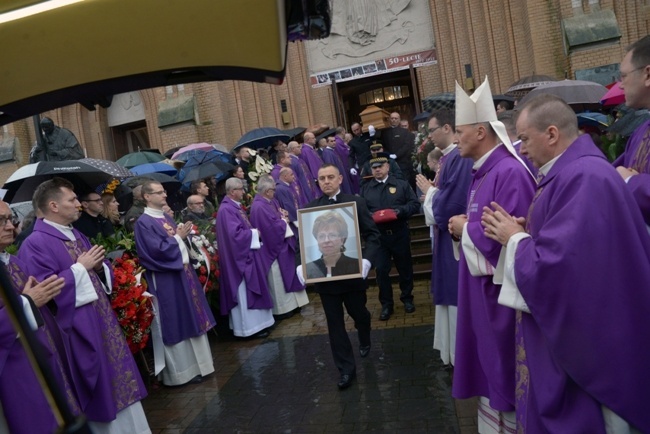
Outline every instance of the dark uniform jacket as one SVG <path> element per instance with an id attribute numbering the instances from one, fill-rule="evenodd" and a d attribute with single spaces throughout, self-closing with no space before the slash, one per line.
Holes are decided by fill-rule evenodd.
<path id="1" fill-rule="evenodd" d="M 420 203 L 414 192 L 406 181 L 398 179 L 389 174 L 386 182 L 380 183 L 374 179 L 369 181 L 362 186 L 360 195 L 364 198 L 371 213 L 384 209 L 393 209 L 397 211 L 398 215 L 398 220 L 393 222 L 385 223 L 378 225 L 380 230 L 395 230 L 403 228 L 407 226 L 408 219 L 419 211 Z"/>
<path id="2" fill-rule="evenodd" d="M 359 136 L 355 136 L 348 144 L 350 148 L 349 157 L 349 164 L 352 169 L 357 165 L 361 169 L 368 160 L 369 160 L 371 155 L 369 147 L 373 142 L 371 138 L 368 133 L 364 133 Z"/>

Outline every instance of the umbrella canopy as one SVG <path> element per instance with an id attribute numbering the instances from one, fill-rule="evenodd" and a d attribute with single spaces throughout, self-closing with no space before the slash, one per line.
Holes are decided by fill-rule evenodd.
<path id="1" fill-rule="evenodd" d="M 138 165 L 149 163 L 154 163 L 162 161 L 166 159 L 164 155 L 154 152 L 140 151 L 127 154 L 117 160 L 118 164 L 129 169 Z"/>
<path id="2" fill-rule="evenodd" d="M 148 163 L 139 165 L 131 168 L 131 172 L 134 174 L 139 175 L 150 173 L 163 173 L 170 176 L 173 176 L 177 174 L 177 169 L 173 167 L 168 164 L 160 162 L 162 163 Z"/>
<path id="3" fill-rule="evenodd" d="M 183 147 L 176 151 L 171 157 L 171 159 L 177 159 L 178 156 L 186 152 L 194 150 L 199 150 L 208 151 L 216 149 L 210 144 L 206 143 L 198 143 L 196 144 L 191 144 Z"/>
<path id="4" fill-rule="evenodd" d="M 262 127 L 250 131 L 244 134 L 239 140 L 233 149 L 233 150 L 241 147 L 246 146 L 252 149 L 269 148 L 277 140 L 290 141 L 291 136 L 285 132 L 279 129 L 271 127 Z"/>
<path id="5" fill-rule="evenodd" d="M 510 96 L 515 98 L 519 98 L 524 97 L 527 93 L 536 88 L 540 86 L 545 85 L 558 80 L 548 75 L 529 75 L 521 78 L 515 82 L 511 84 L 507 91 L 506 90 L 505 95 Z"/>
<path id="6" fill-rule="evenodd" d="M 650 112 L 646 109 L 637 110 L 629 109 L 630 111 L 614 122 L 606 131 L 618 134 L 624 137 L 630 136 L 641 124 L 650 119 Z"/>
<path id="7" fill-rule="evenodd" d="M 577 114 L 578 122 L 578 127 L 587 126 L 593 126 L 601 128 L 605 128 L 609 126 L 609 119 L 607 115 L 601 113 L 591 112 L 586 112 Z"/>
<path id="8" fill-rule="evenodd" d="M 625 103 L 625 95 L 623 90 L 619 86 L 620 82 L 615 82 L 607 86 L 608 90 L 606 94 L 602 98 L 600 102 L 604 106 L 613 106 L 623 104 Z"/>
<path id="9" fill-rule="evenodd" d="M 200 165 L 192 166 L 183 179 L 183 182 L 186 183 L 219 175 L 226 174 L 234 168 L 234 166 L 230 164 L 219 161 L 216 161 L 212 163 L 205 163 Z"/>
<path id="10" fill-rule="evenodd" d="M 51 161 L 41 162 L 25 165 L 14 172 L 7 180 L 3 187 L 6 192 L 3 200 L 11 203 L 31 200 L 35 189 L 43 182 L 57 176 L 67 179 L 72 182 L 78 194 L 94 191 L 98 185 L 108 182 L 115 177 L 113 174 L 78 160 L 67 160 L 65 161 Z M 129 176 L 133 174 L 127 171 Z"/>
<path id="11" fill-rule="evenodd" d="M 85 163 L 102 171 L 108 173 L 112 175 L 116 178 L 124 178 L 134 175 L 129 170 L 120 165 L 115 162 L 107 160 L 88 158 L 77 160 L 80 162 Z"/>
<path id="12" fill-rule="evenodd" d="M 290 136 L 289 140 L 295 140 L 297 136 L 301 134 L 306 131 L 306 127 L 297 127 L 295 128 L 282 130 L 282 131 Z"/>
<path id="13" fill-rule="evenodd" d="M 316 137 L 317 142 L 324 138 L 334 135 L 336 132 L 336 128 L 330 128 L 320 134 Z"/>
<path id="14" fill-rule="evenodd" d="M 230 155 L 227 162 L 223 160 L 223 154 L 218 151 L 211 151 L 209 152 L 204 152 L 200 155 L 196 155 L 189 159 L 183 168 L 179 172 L 179 179 L 185 184 L 195 179 L 187 180 L 187 177 L 191 170 L 197 167 L 200 167 L 204 165 L 211 164 L 215 165 L 219 170 L 218 172 L 197 178 L 198 179 L 206 178 L 212 176 L 216 176 L 218 180 L 224 178 L 228 171 L 234 169 L 234 165 L 230 163 L 232 162 Z"/>
<path id="15" fill-rule="evenodd" d="M 432 95 L 423 99 L 422 104 L 426 111 L 431 112 L 434 110 L 443 109 L 453 109 L 455 106 L 455 93 L 450 92 L 441 93 Z"/>
<path id="16" fill-rule="evenodd" d="M 537 87 L 529 92 L 520 102 L 520 106 L 524 104 L 536 95 L 543 94 L 550 94 L 555 95 L 563 99 L 568 105 L 599 104 L 601 99 L 607 92 L 607 88 L 601 84 L 589 81 L 577 80 L 563 80 L 550 83 Z"/>

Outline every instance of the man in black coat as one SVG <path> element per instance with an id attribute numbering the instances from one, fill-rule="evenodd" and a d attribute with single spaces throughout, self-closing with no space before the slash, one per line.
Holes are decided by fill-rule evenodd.
<path id="1" fill-rule="evenodd" d="M 315 284 L 315 290 L 320 296 L 327 320 L 329 337 L 333 357 L 340 374 L 340 379 L 337 385 L 340 390 L 350 387 L 356 374 L 356 366 L 352 345 L 345 327 L 343 304 L 348 314 L 353 318 L 359 337 L 359 351 L 361 357 L 366 357 L 369 353 L 371 345 L 370 337 L 371 323 L 371 315 L 366 306 L 367 275 L 379 249 L 379 232 L 373 221 L 364 199 L 357 196 L 341 193 L 340 186 L 343 180 L 342 175 L 335 165 L 324 164 L 318 172 L 318 182 L 323 195 L 309 203 L 305 208 L 310 208 L 337 203 L 356 202 L 358 222 L 361 237 L 365 242 L 365 247 L 362 253 L 363 259 L 362 278 L 321 282 Z M 302 266 L 298 266 L 297 271 L 302 281 Z"/>
<path id="2" fill-rule="evenodd" d="M 401 291 L 400 299 L 404 304 L 405 313 L 411 313 L 415 311 L 412 292 L 413 288 L 413 269 L 410 248 L 410 237 L 408 223 L 408 219 L 419 211 L 420 205 L 419 201 L 411 187 L 404 181 L 396 178 L 389 173 L 389 159 L 383 156 L 369 160 L 374 179 L 364 184 L 361 189 L 361 195 L 365 200 L 371 213 L 383 210 L 393 211 L 395 216 L 382 222 L 375 220 L 381 235 L 381 247 L 375 263 L 379 290 L 379 299 L 382 305 L 380 320 L 388 320 L 393 312 L 394 306 L 392 287 L 390 278 L 391 258 L 395 263 L 399 276 L 399 283 Z"/>
<path id="3" fill-rule="evenodd" d="M 370 158 L 370 146 L 373 144 L 374 128 L 372 129 L 372 137 L 369 131 L 368 133 L 362 133 L 362 127 L 358 122 L 351 125 L 351 130 L 354 136 L 348 144 L 350 148 L 349 157 L 349 165 L 351 169 L 360 170 Z"/>
<path id="4" fill-rule="evenodd" d="M 91 240 L 101 234 L 104 238 L 114 234 L 115 230 L 111 222 L 102 215 L 104 207 L 101 197 L 98 193 L 92 192 L 81 196 L 80 201 L 83 210 L 78 220 L 74 221 L 73 226 Z"/>
<path id="5" fill-rule="evenodd" d="M 381 141 L 384 146 L 384 150 L 390 154 L 396 155 L 396 160 L 408 183 L 414 188 L 415 178 L 415 173 L 413 167 L 412 155 L 415 147 L 415 135 L 411 132 L 405 129 L 400 126 L 401 118 L 400 113 L 394 112 L 390 114 L 390 128 L 381 130 Z"/>

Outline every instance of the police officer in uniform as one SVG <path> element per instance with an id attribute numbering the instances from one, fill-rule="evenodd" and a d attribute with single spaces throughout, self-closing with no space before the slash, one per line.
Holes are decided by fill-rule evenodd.
<path id="1" fill-rule="evenodd" d="M 412 292 L 413 288 L 413 271 L 410 247 L 410 236 L 408 224 L 408 218 L 418 212 L 420 204 L 414 192 L 406 181 L 398 179 L 389 173 L 390 169 L 389 159 L 383 155 L 369 160 L 374 179 L 364 184 L 361 189 L 361 195 L 365 200 L 381 234 L 381 247 L 376 258 L 376 267 L 377 281 L 379 288 L 379 299 L 382 305 L 380 320 L 388 320 L 393 312 L 394 306 L 392 287 L 390 277 L 391 257 L 394 261 L 399 275 L 399 283 L 401 292 L 400 299 L 404 304 L 405 313 L 411 313 L 415 311 Z"/>

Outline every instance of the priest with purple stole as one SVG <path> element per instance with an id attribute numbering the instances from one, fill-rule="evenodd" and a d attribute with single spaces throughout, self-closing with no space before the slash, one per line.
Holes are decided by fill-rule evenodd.
<path id="1" fill-rule="evenodd" d="M 309 132 L 305 132 L 303 136 L 304 143 L 302 145 L 301 152 L 299 156 L 308 166 L 313 177 L 315 182 L 316 181 L 320 167 L 323 165 L 323 161 L 316 151 L 317 147 L 316 137 L 313 133 Z"/>
<path id="2" fill-rule="evenodd" d="M 220 290 L 221 314 L 230 316 L 230 326 L 235 336 L 240 337 L 256 336 L 262 338 L 269 336 L 268 328 L 275 323 L 272 313 L 273 303 L 267 283 L 267 277 L 262 267 L 259 231 L 251 225 L 241 204 L 243 197 L 243 183 L 237 178 L 231 178 L 226 181 L 226 195 L 222 201 L 217 215 L 216 226 L 217 239 L 220 251 L 219 259 L 220 271 Z"/>
<path id="3" fill-rule="evenodd" d="M 291 230 L 293 231 L 296 238 L 296 243 L 298 243 L 298 223 L 297 210 L 301 207 L 297 193 L 291 186 L 294 181 L 295 183 L 295 175 L 291 168 L 283 168 L 280 172 L 279 180 L 276 183 L 276 190 L 274 195 L 274 199 L 277 200 L 281 208 L 287 212 Z M 297 244 L 295 248 L 300 248 Z"/>
<path id="4" fill-rule="evenodd" d="M 4 251 L 14 240 L 14 226 L 12 222 L 12 212 L 5 202 L 0 201 L 0 260 L 4 265 L 15 290 L 19 293 L 26 318 L 39 339 L 51 371 L 62 393 L 67 399 L 67 404 L 75 415 L 81 412 L 68 376 L 68 365 L 67 356 L 58 325 L 46 304 L 59 294 L 65 282 L 54 274 L 40 283 L 24 274 L 25 266 L 18 258 Z M 10 319 L 7 311 L 0 300 L 0 403 L 4 411 L 9 433 L 28 434 L 42 432 L 55 432 L 59 427 Z"/>
<path id="5" fill-rule="evenodd" d="M 302 151 L 302 147 L 297 141 L 291 141 L 288 145 L 288 150 L 290 158 L 290 166 L 294 173 L 297 181 L 301 187 L 304 194 L 307 198 L 307 203 L 317 197 L 321 194 L 316 181 L 316 176 L 313 175 L 305 162 L 300 157 Z"/>
<path id="6" fill-rule="evenodd" d="M 26 273 L 41 281 L 55 274 L 65 279 L 65 283 L 61 293 L 53 298 L 57 307 L 56 321 L 63 332 L 64 339 L 71 356 L 70 360 L 71 380 L 82 411 L 86 416 L 92 430 L 104 433 L 149 433 L 150 431 L 140 400 L 146 396 L 146 391 L 138 370 L 107 296 L 112 287 L 112 269 L 104 257 L 105 251 L 101 246 L 92 246 L 86 237 L 70 225 L 79 217 L 79 202 L 70 182 L 61 178 L 54 178 L 38 186 L 33 197 L 33 203 L 44 218 L 36 220 L 33 232 L 21 245 L 19 257 L 26 265 Z"/>
<path id="7" fill-rule="evenodd" d="M 478 433 L 514 432 L 515 424 L 515 349 L 514 345 L 515 323 L 514 311 L 498 304 L 500 285 L 494 283 L 493 278 L 501 248 L 499 243 L 485 236 L 481 222 L 482 208 L 494 201 L 501 203 L 508 212 L 518 215 L 526 212 L 534 193 L 534 179 L 514 150 L 502 123 L 498 121 L 487 77 L 470 98 L 456 83 L 456 128 L 460 157 L 473 159 L 473 171 L 464 214 L 454 216 L 449 220 L 448 228 L 454 239 L 460 241 L 460 252 L 455 370 L 452 388 L 454 398 L 463 399 L 478 396 Z"/>
<path id="8" fill-rule="evenodd" d="M 434 183 L 438 190 L 432 202 L 431 210 L 435 222 L 432 228 L 432 236 L 434 240 L 433 263 L 431 281 L 431 291 L 435 305 L 435 320 L 433 348 L 440 351 L 441 358 L 444 364 L 455 365 L 456 336 L 458 305 L 458 263 L 454 255 L 452 238 L 447 229 L 447 223 L 451 217 L 465 212 L 467 195 L 472 177 L 472 159 L 462 158 L 455 142 L 455 113 L 451 110 L 435 110 L 430 116 L 428 122 L 428 137 L 443 154 L 440 159 L 438 172 Z"/>
<path id="9" fill-rule="evenodd" d="M 504 246 L 497 273 L 503 282 L 499 302 L 517 314 L 517 381 L 516 386 L 518 431 L 529 434 L 565 432 L 604 433 L 631 433 L 650 432 L 650 414 L 648 407 L 650 352 L 645 344 L 650 338 L 650 242 L 642 216 L 635 204 L 633 195 L 588 135 L 579 135 L 576 114 L 563 100 L 551 95 L 540 95 L 524 105 L 517 121 L 517 131 L 522 141 L 521 151 L 539 168 L 540 180 L 528 212 L 517 214 L 505 211 L 497 201 L 484 209 L 483 220 L 486 235 Z"/>
<path id="10" fill-rule="evenodd" d="M 278 181 L 280 177 L 280 171 L 285 168 L 291 168 L 291 159 L 290 155 L 288 151 L 281 150 L 277 152 L 276 156 L 278 163 L 276 164 L 271 172 L 272 179 L 275 181 Z M 301 185 L 295 178 L 291 183 L 291 188 L 295 191 L 299 198 L 299 202 L 300 206 L 302 206 L 309 202 L 309 198 L 311 195 L 301 187 Z"/>
<path id="11" fill-rule="evenodd" d="M 630 138 L 622 155 L 613 162 L 614 166 L 627 184 L 641 210 L 645 221 L 650 231 L 650 121 L 646 121 L 637 128 Z M 650 36 L 645 36 L 628 47 L 625 55 L 620 65 L 620 88 L 624 90 L 625 98 L 625 104 L 629 107 L 636 109 L 650 109 L 650 82 L 647 78 L 650 74 Z"/>
<path id="12" fill-rule="evenodd" d="M 295 270 L 296 266 L 295 262 L 297 246 L 295 236 L 288 219 L 288 213 L 281 209 L 274 196 L 276 190 L 274 180 L 269 176 L 261 176 L 257 185 L 257 193 L 251 207 L 250 222 L 259 231 L 261 239 L 261 247 L 259 254 L 262 270 L 266 273 L 268 285 L 273 302 L 272 314 L 278 316 L 289 316 L 297 309 L 309 302 L 304 286 L 299 280 Z"/>
<path id="13" fill-rule="evenodd" d="M 189 255 L 185 240 L 192 229 L 192 221 L 177 226 L 172 218 L 163 212 L 163 208 L 166 204 L 166 193 L 160 182 L 148 181 L 142 185 L 143 198 L 146 204 L 143 215 L 137 220 L 135 227 L 135 236 L 136 246 L 141 265 L 145 268 L 148 290 L 153 296 L 153 301 L 157 314 L 152 325 L 152 341 L 154 350 L 155 374 L 160 375 L 163 384 L 170 386 L 182 385 L 191 382 L 200 382 L 203 377 L 214 372 L 213 360 L 207 333 L 215 325 L 215 321 L 198 278 L 190 263 Z"/>
<path id="14" fill-rule="evenodd" d="M 333 135 L 326 138 L 326 145 L 322 149 L 322 159 L 324 164 L 330 164 L 336 166 L 343 177 L 343 180 L 341 186 L 341 191 L 346 194 L 353 194 L 350 182 L 350 175 L 348 171 L 335 150 L 336 142 Z"/>

